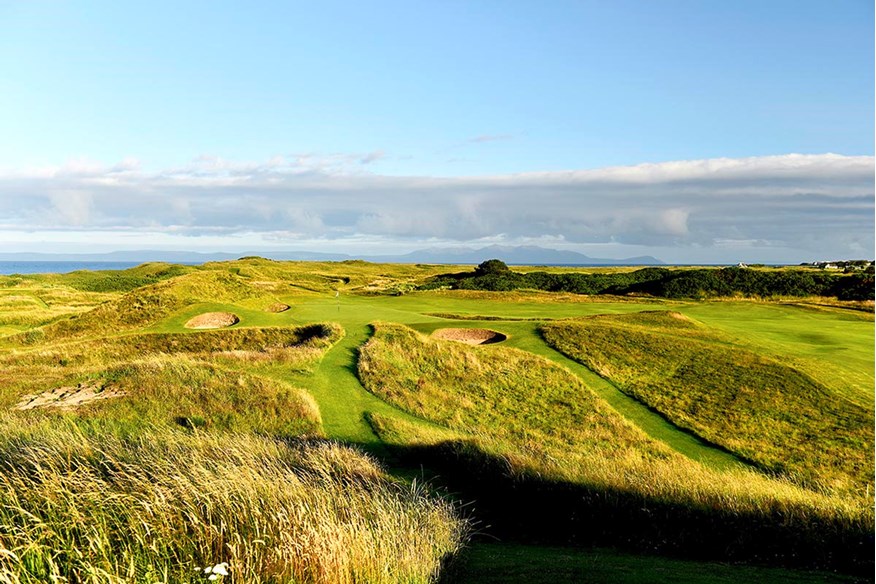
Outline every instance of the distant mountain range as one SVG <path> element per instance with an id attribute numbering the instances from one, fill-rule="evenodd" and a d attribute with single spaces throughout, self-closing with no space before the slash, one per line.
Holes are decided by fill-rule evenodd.
<path id="1" fill-rule="evenodd" d="M 498 259 L 513 265 L 661 265 L 665 263 L 651 256 L 641 256 L 621 259 L 595 258 L 577 252 L 544 248 L 536 246 L 507 246 L 494 245 L 482 248 L 434 248 L 419 250 L 404 255 L 392 256 L 378 256 L 371 258 L 361 258 L 370 261 L 380 261 L 396 263 L 463 264 L 478 264 L 487 259 Z"/>
<path id="2" fill-rule="evenodd" d="M 26 252 L 0 253 L 0 261 L 19 261 L 26 262 L 45 261 L 60 262 L 64 261 L 83 262 L 138 262 L 159 261 L 175 263 L 198 263 L 231 260 L 247 256 L 258 256 L 278 260 L 305 261 L 339 261 L 361 259 L 369 262 L 443 264 L 477 264 L 488 259 L 499 259 L 510 265 L 543 265 L 596 266 L 641 265 L 664 265 L 663 261 L 651 256 L 640 256 L 620 259 L 594 258 L 577 252 L 552 249 L 535 246 L 505 246 L 494 245 L 481 248 L 432 248 L 419 250 L 401 255 L 355 255 L 301 251 L 259 251 L 236 253 L 206 253 L 182 251 L 139 250 L 91 254 L 53 254 Z"/>

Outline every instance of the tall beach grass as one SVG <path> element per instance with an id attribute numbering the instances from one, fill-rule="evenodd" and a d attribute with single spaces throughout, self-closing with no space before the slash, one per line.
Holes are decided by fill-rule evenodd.
<path id="1" fill-rule="evenodd" d="M 118 583 L 139 582 L 205 582 L 204 567 L 226 562 L 233 582 L 376 583 L 435 581 L 441 567 L 462 546 L 467 528 L 450 504 L 428 494 L 421 486 L 392 483 L 374 460 L 354 450 L 328 442 L 285 443 L 241 434 L 206 435 L 155 429 L 132 439 L 84 431 L 70 424 L 30 424 L 7 418 L 0 420 L 0 583 L 70 582 Z"/>

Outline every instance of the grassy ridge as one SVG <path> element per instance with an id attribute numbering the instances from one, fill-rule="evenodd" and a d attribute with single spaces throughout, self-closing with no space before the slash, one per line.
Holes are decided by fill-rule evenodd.
<path id="1" fill-rule="evenodd" d="M 135 434 L 138 427 L 145 425 L 193 427 L 219 431 L 249 432 L 276 437 L 322 436 L 322 426 L 319 407 L 310 395 L 300 388 L 261 376 L 177 357 L 170 359 L 154 359 L 120 365 L 98 374 L 100 380 L 109 389 L 123 393 L 122 397 L 97 401 L 77 409 L 77 417 Z"/>
<path id="2" fill-rule="evenodd" d="M 609 465 L 634 453 L 638 457 L 665 459 L 671 456 L 670 451 L 647 437 L 616 414 L 572 374 L 541 357 L 521 351 L 499 347 L 479 350 L 448 341 L 444 342 L 425 337 L 404 326 L 383 323 L 375 326 L 375 336 L 361 349 L 358 364 L 359 377 L 369 390 L 412 413 L 458 430 L 489 434 L 514 443 L 517 448 L 549 458 L 551 453 L 573 450 L 578 457 L 597 452 Z"/>
<path id="3" fill-rule="evenodd" d="M 260 295 L 259 291 L 247 282 L 231 274 L 218 272 L 196 272 L 167 280 L 129 292 L 117 300 L 103 305 L 77 318 L 58 322 L 43 329 L 47 340 L 89 334 L 104 333 L 146 326 L 187 305 L 209 301 L 238 301 Z"/>
<path id="4" fill-rule="evenodd" d="M 421 490 L 392 483 L 374 461 L 351 449 L 327 443 L 290 445 L 246 435 L 211 436 L 148 430 L 135 439 L 84 433 L 72 427 L 23 426 L 20 422 L 0 421 L 0 581 L 14 583 L 57 581 L 106 583 L 207 582 L 202 567 L 227 562 L 232 582 L 337 582 L 412 583 L 433 581 L 444 559 L 458 550 L 465 528 L 449 505 L 434 499 Z"/>
<path id="5" fill-rule="evenodd" d="M 636 491 L 653 498 L 687 502 L 696 506 L 774 512 L 774 505 L 797 507 L 793 513 L 834 514 L 844 521 L 854 517 L 865 519 L 870 516 L 866 505 L 819 495 L 744 469 L 716 472 L 675 453 L 628 423 L 566 370 L 538 357 L 521 351 L 499 347 L 473 347 L 426 337 L 404 326 L 384 323 L 376 326 L 374 337 L 360 350 L 359 374 L 366 388 L 409 411 L 442 424 L 481 443 L 486 448 L 506 458 L 513 467 L 553 479 Z M 415 444 L 424 440 L 418 430 L 380 419 L 397 444 L 406 433 Z"/>
<path id="6" fill-rule="evenodd" d="M 873 413 L 845 400 L 797 370 L 728 343 L 727 339 L 674 313 L 662 312 L 588 318 L 584 320 L 545 323 L 541 328 L 544 338 L 555 348 L 576 359 L 669 418 L 673 422 L 772 471 L 779 472 L 801 482 L 843 492 L 856 492 L 873 483 Z"/>
<path id="7" fill-rule="evenodd" d="M 499 346 L 473 347 L 429 338 L 398 324 L 380 324 L 360 353 L 359 376 L 370 391 L 411 412 L 448 426 L 449 432 L 434 431 L 382 416 L 371 416 L 372 426 L 385 441 L 399 445 L 399 451 L 435 467 L 457 492 L 467 493 L 495 527 L 551 541 L 607 542 L 644 549 L 709 557 L 766 560 L 858 570 L 872 530 L 873 513 L 868 501 L 821 494 L 745 469 L 717 471 L 700 465 L 650 439 L 611 410 L 567 371 L 531 354 Z"/>
<path id="8" fill-rule="evenodd" d="M 134 334 L 107 339 L 91 339 L 0 353 L 0 406 L 13 407 L 25 394 L 36 395 L 56 387 L 67 387 L 90 381 L 125 394 L 124 399 L 104 400 L 78 408 L 78 414 L 128 426 L 144 423 L 183 423 L 227 429 L 248 429 L 275 435 L 321 434 L 319 407 L 304 390 L 283 381 L 260 375 L 264 368 L 280 366 L 289 371 L 311 372 L 326 350 L 344 334 L 338 325 L 318 324 L 299 327 L 265 328 L 245 328 L 172 334 L 168 333 Z M 64 413 L 48 409 L 42 416 L 57 416 Z"/>

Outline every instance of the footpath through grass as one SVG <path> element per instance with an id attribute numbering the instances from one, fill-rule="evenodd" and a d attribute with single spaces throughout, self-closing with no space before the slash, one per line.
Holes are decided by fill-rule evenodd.
<path id="1" fill-rule="evenodd" d="M 603 316 L 547 323 L 541 328 L 546 339 L 557 349 L 583 363 L 678 424 L 757 463 L 760 467 L 827 490 L 857 494 L 872 489 L 873 413 L 833 391 L 797 370 L 732 343 L 724 336 L 676 312 L 654 311 L 620 316 Z"/>
<path id="2" fill-rule="evenodd" d="M 640 402 L 622 392 L 618 388 L 583 365 L 567 357 L 547 344 L 539 334 L 539 322 L 512 322 L 467 320 L 455 324 L 446 322 L 413 324 L 412 328 L 425 333 L 430 333 L 439 328 L 450 326 L 479 327 L 489 328 L 507 335 L 509 339 L 501 345 L 517 348 L 546 358 L 572 372 L 591 390 L 627 419 L 651 437 L 666 444 L 679 453 L 713 468 L 728 468 L 745 464 L 732 454 L 705 442 L 692 433 L 683 431 Z"/>
<path id="3" fill-rule="evenodd" d="M 652 437 L 666 443 L 678 452 L 719 469 L 740 463 L 733 456 L 679 429 L 580 365 L 549 347 L 538 333 L 537 322 L 455 321 L 431 316 L 427 313 L 454 312 L 463 309 L 474 314 L 492 313 L 496 319 L 504 314 L 512 318 L 550 319 L 604 312 L 630 312 L 654 306 L 632 302 L 606 303 L 559 302 L 543 296 L 503 299 L 501 295 L 480 293 L 469 299 L 467 294 L 419 294 L 400 297 L 370 297 L 350 296 L 314 298 L 295 304 L 290 312 L 279 316 L 297 323 L 333 321 L 341 324 L 346 332 L 345 338 L 328 352 L 308 384 L 320 405 L 327 434 L 345 440 L 373 445 L 377 438 L 364 417 L 368 412 L 412 418 L 408 414 L 367 392 L 357 378 L 355 369 L 357 350 L 369 339 L 370 323 L 381 320 L 406 324 L 425 332 L 444 327 L 465 326 L 482 326 L 506 333 L 510 338 L 505 344 L 543 356 L 571 370 L 613 407 Z M 299 385 L 302 380 L 290 380 Z"/>

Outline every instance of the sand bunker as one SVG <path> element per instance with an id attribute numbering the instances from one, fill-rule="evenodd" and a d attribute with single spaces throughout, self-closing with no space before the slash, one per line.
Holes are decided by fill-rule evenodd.
<path id="1" fill-rule="evenodd" d="M 673 311 L 669 311 L 668 310 L 667 315 L 668 316 L 675 319 L 690 322 L 692 322 L 690 318 L 683 314 L 678 312 Z"/>
<path id="2" fill-rule="evenodd" d="M 92 402 L 121 396 L 125 393 L 112 387 L 104 387 L 99 381 L 81 383 L 76 386 L 62 387 L 52 389 L 37 395 L 26 395 L 16 404 L 15 409 L 24 410 L 39 408 L 54 408 L 71 409 Z"/>
<path id="3" fill-rule="evenodd" d="M 498 343 L 506 340 L 507 336 L 499 332 L 488 329 L 462 328 L 445 328 L 435 330 L 432 335 L 436 338 L 461 342 L 472 345 L 481 345 Z"/>
<path id="4" fill-rule="evenodd" d="M 290 309 L 289 305 L 281 303 L 274 303 L 265 308 L 266 311 L 272 313 L 279 313 L 284 312 Z"/>
<path id="5" fill-rule="evenodd" d="M 201 329 L 208 329 L 221 328 L 231 326 L 239 322 L 239 318 L 235 314 L 224 312 L 212 312 L 199 315 L 191 319 L 184 325 L 186 328 Z"/>

